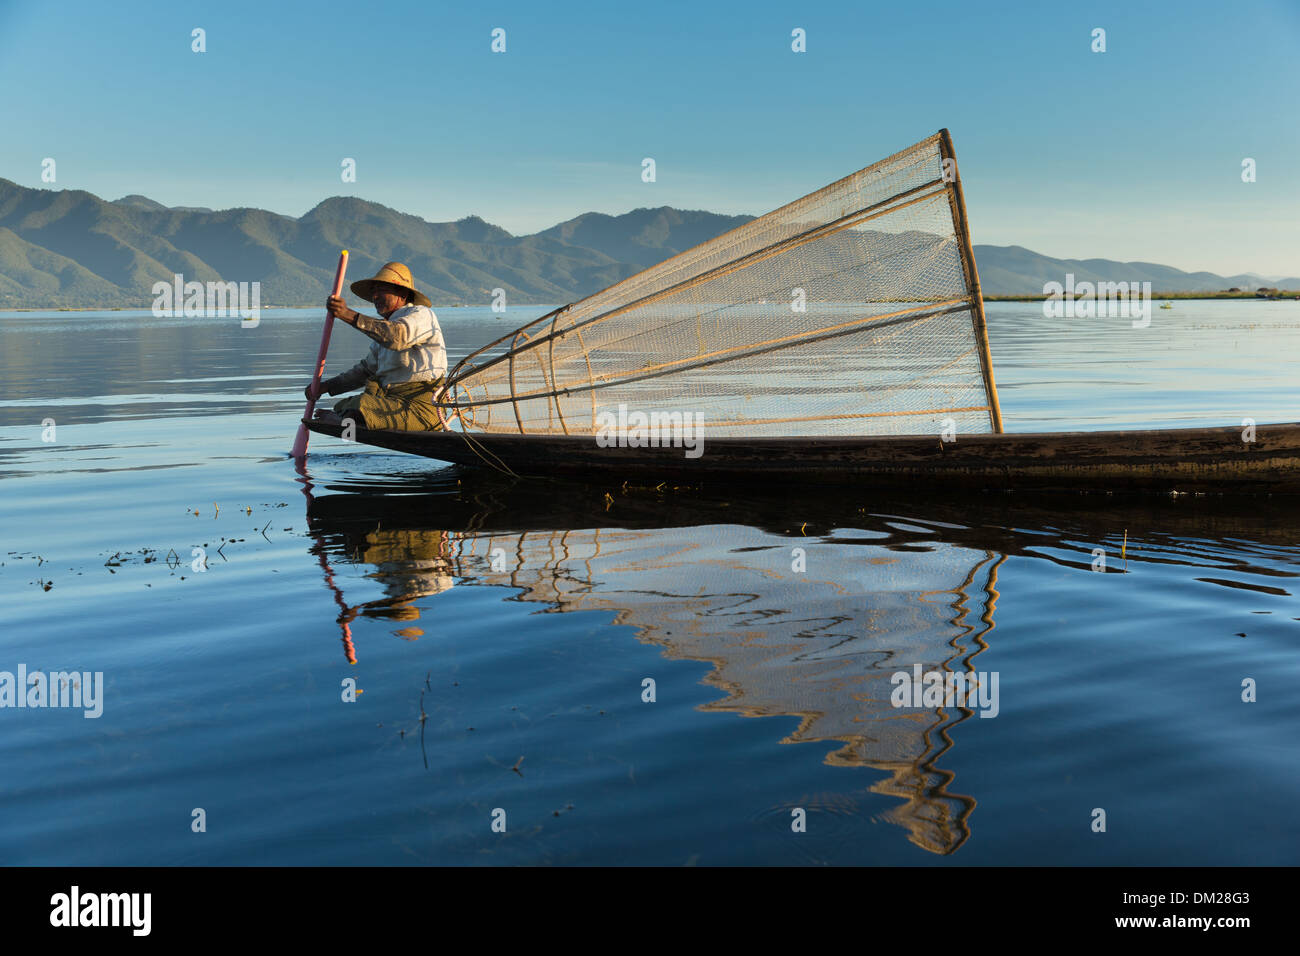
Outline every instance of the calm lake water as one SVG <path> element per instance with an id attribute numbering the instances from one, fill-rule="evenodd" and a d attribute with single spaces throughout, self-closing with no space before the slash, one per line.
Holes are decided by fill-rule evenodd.
<path id="1" fill-rule="evenodd" d="M 0 314 L 0 608 L 0 670 L 103 672 L 102 717 L 71 709 L 0 708 L 0 864 L 1295 864 L 1299 859 L 1300 505 L 1275 499 L 914 494 L 790 487 L 649 488 L 540 482 L 514 486 L 428 461 L 314 437 L 304 473 L 287 460 L 322 319 L 318 309 L 265 312 L 256 330 L 225 319 L 154 319 L 146 313 Z M 1039 304 L 989 306 L 992 350 L 1008 431 L 1236 424 L 1300 420 L 1300 302 L 1178 302 L 1139 331 L 1126 320 L 1044 320 Z M 996 706 L 891 706 L 892 674 L 976 671 Z M 453 359 L 545 310 L 441 310 Z M 369 341 L 343 326 L 335 329 L 331 375 L 359 358 Z"/>

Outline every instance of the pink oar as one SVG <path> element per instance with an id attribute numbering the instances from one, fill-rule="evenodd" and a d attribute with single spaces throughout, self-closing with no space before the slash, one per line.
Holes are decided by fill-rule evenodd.
<path id="1" fill-rule="evenodd" d="M 290 456 L 296 459 L 302 459 L 306 453 L 310 432 L 305 423 L 311 420 L 315 410 L 315 398 L 308 399 L 303 417 L 304 421 L 300 426 Z M 334 318 L 327 311 L 313 381 L 313 392 L 316 392 L 324 371 Z M 348 258 L 348 250 L 342 250 L 339 259 L 334 282 L 332 296 L 341 296 Z"/>

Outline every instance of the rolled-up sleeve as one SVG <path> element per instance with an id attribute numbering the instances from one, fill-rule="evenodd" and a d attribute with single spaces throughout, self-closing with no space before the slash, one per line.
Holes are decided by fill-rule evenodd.
<path id="1" fill-rule="evenodd" d="M 355 327 L 383 346 L 395 351 L 402 351 L 427 343 L 432 335 L 432 313 L 425 307 L 412 307 L 395 314 L 387 320 L 362 315 L 357 318 Z"/>
<path id="2" fill-rule="evenodd" d="M 373 348 L 364 357 L 351 368 L 329 380 L 329 389 L 331 395 L 352 390 L 359 387 L 377 374 L 377 362 Z"/>

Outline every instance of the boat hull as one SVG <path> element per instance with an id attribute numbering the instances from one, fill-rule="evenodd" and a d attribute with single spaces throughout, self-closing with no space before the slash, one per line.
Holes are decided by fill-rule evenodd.
<path id="1" fill-rule="evenodd" d="M 689 459 L 682 448 L 599 447 L 593 436 L 570 436 L 356 430 L 356 442 L 467 466 L 487 468 L 523 476 L 580 475 L 610 479 L 695 481 L 716 477 L 741 477 L 758 480 L 799 479 L 906 485 L 943 484 L 985 488 L 1173 492 L 1300 493 L 1300 423 L 1256 426 L 1254 442 L 1244 442 L 1242 429 L 1228 427 L 1126 431 L 979 434 L 944 442 L 933 436 L 706 438 L 701 456 Z M 312 421 L 308 426 L 317 433 L 341 437 L 341 426 Z"/>

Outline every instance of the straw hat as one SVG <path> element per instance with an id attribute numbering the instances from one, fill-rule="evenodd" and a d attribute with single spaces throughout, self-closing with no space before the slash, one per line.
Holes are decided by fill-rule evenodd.
<path id="1" fill-rule="evenodd" d="M 374 277 L 353 282 L 350 287 L 352 292 L 360 298 L 370 301 L 374 284 L 378 282 L 387 283 L 410 291 L 416 304 L 427 307 L 431 307 L 431 300 L 415 289 L 411 272 L 405 264 L 398 262 L 389 262 L 381 268 Z"/>
<path id="2" fill-rule="evenodd" d="M 418 619 L 420 616 L 420 610 L 414 606 L 411 600 L 407 599 L 390 605 L 385 611 L 383 616 L 398 621 L 409 621 Z"/>

